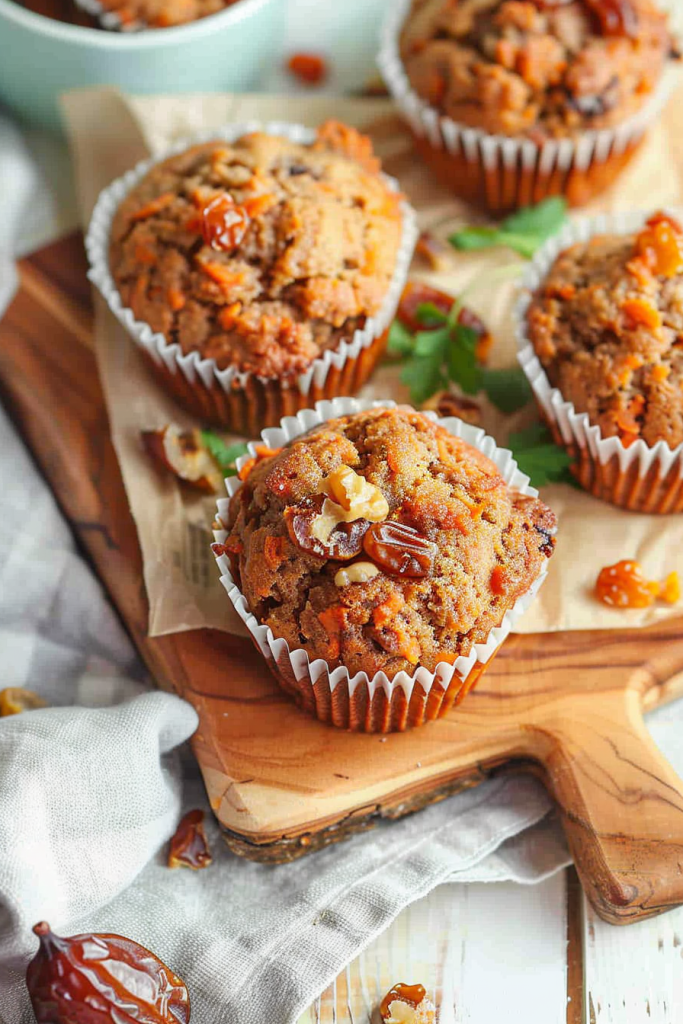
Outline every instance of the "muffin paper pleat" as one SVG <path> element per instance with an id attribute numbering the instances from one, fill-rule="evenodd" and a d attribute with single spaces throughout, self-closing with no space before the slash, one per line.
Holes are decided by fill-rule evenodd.
<path id="1" fill-rule="evenodd" d="M 492 629 L 485 643 L 474 644 L 468 656 L 460 656 L 454 664 L 440 663 L 434 672 L 420 666 L 411 674 L 400 672 L 391 680 L 381 671 L 370 678 L 364 671 L 352 676 L 344 666 L 332 669 L 324 660 L 311 660 L 304 649 L 291 650 L 286 641 L 275 637 L 269 627 L 258 622 L 233 578 L 228 558 L 221 554 L 216 560 L 221 573 L 221 581 L 234 607 L 280 684 L 309 712 L 328 724 L 370 732 L 399 731 L 438 717 L 464 698 L 533 600 L 547 575 L 548 563 L 544 562 L 540 573 L 529 589 L 505 614 L 499 626 Z M 307 409 L 283 420 L 280 427 L 262 431 L 263 442 L 270 448 L 278 448 L 328 420 L 374 408 L 395 408 L 393 401 L 365 401 L 349 398 L 318 402 L 315 409 Z M 489 457 L 495 464 L 507 484 L 524 495 L 536 497 L 538 492 L 530 486 L 528 477 L 520 472 L 510 452 L 497 447 L 494 440 L 483 431 L 452 417 L 443 419 L 430 412 L 424 414 Z M 218 522 L 227 523 L 230 501 L 243 485 L 237 476 L 225 480 L 228 497 L 218 500 Z M 258 452 L 251 442 L 248 454 L 237 461 L 238 470 Z M 214 533 L 215 542 L 223 544 L 228 532 L 218 528 Z"/>
<path id="2" fill-rule="evenodd" d="M 292 378 L 266 378 L 231 367 L 219 369 L 214 359 L 202 358 L 198 350 L 183 354 L 179 344 L 169 343 L 161 332 L 153 332 L 149 325 L 136 319 L 132 309 L 124 306 L 110 270 L 109 259 L 110 234 L 114 216 L 124 198 L 154 166 L 194 145 L 216 140 L 234 142 L 245 134 L 259 131 L 283 137 L 298 144 L 309 145 L 315 141 L 316 132 L 299 124 L 249 121 L 203 132 L 179 141 L 159 155 L 141 162 L 101 192 L 94 209 L 85 242 L 90 265 L 89 278 L 99 289 L 111 311 L 146 356 L 155 374 L 180 403 L 205 421 L 221 424 L 234 432 L 255 436 L 264 426 L 278 423 L 283 416 L 303 409 L 320 399 L 358 389 L 367 378 L 381 354 L 405 284 L 418 234 L 416 213 L 406 200 L 401 200 L 402 234 L 394 271 L 381 310 L 350 338 L 321 354 L 304 373 Z M 399 183 L 384 174 L 383 179 L 392 191 L 400 192 Z"/>
<path id="3" fill-rule="evenodd" d="M 494 134 L 462 124 L 443 114 L 418 95 L 409 81 L 400 54 L 400 33 L 411 8 L 411 0 L 394 0 L 383 24 L 378 64 L 385 83 L 414 134 L 419 151 L 441 179 L 459 195 L 488 207 L 491 212 L 498 213 L 536 203 L 551 195 L 566 195 L 574 205 L 582 205 L 609 185 L 624 167 L 667 102 L 680 76 L 677 68 L 668 65 L 647 103 L 637 112 L 613 128 L 583 131 L 578 137 L 544 140 L 541 146 L 530 139 Z M 681 27 L 683 18 L 675 0 L 660 0 L 659 7 L 668 13 L 675 27 Z"/>
<path id="4" fill-rule="evenodd" d="M 641 438 L 626 448 L 619 437 L 604 437 L 599 426 L 591 422 L 587 413 L 577 412 L 573 403 L 566 401 L 559 389 L 552 386 L 528 336 L 527 315 L 534 294 L 542 284 L 559 254 L 569 247 L 601 234 L 628 235 L 641 230 L 651 213 L 631 211 L 574 220 L 544 245 L 533 258 L 521 281 L 521 293 L 514 310 L 515 331 L 519 361 L 530 383 L 540 409 L 558 444 L 566 448 L 575 459 L 574 472 L 582 486 L 596 496 L 633 511 L 660 513 L 683 511 L 683 443 L 672 449 L 664 440 L 651 447 Z M 669 210 L 672 215 L 681 217 L 683 210 Z"/>

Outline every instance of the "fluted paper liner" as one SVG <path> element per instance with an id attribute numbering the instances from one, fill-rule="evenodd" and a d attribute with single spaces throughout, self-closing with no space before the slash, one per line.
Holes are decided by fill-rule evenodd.
<path id="1" fill-rule="evenodd" d="M 612 214 L 580 219 L 570 224 L 541 248 L 527 269 L 522 282 L 522 294 L 516 306 L 514 316 L 519 361 L 531 385 L 540 409 L 558 444 L 566 448 L 575 459 L 574 472 L 582 486 L 596 496 L 628 510 L 652 513 L 683 512 L 683 443 L 673 448 L 663 441 L 651 447 L 641 438 L 626 448 L 619 437 L 604 437 L 599 426 L 590 422 L 588 414 L 577 412 L 573 404 L 564 399 L 560 390 L 552 386 L 528 337 L 527 314 L 533 294 L 541 285 L 557 257 L 566 248 L 600 234 L 628 235 L 639 231 L 651 215 L 651 211 Z M 682 211 L 670 211 L 679 217 Z"/>
<path id="2" fill-rule="evenodd" d="M 382 671 L 370 679 L 364 671 L 351 676 L 345 667 L 332 669 L 323 659 L 311 661 L 304 649 L 291 650 L 286 641 L 275 637 L 269 627 L 259 623 L 232 577 L 229 561 L 224 554 L 217 558 L 222 582 L 235 609 L 278 680 L 308 710 L 324 721 L 337 726 L 371 732 L 395 731 L 418 725 L 437 717 L 464 698 L 534 598 L 547 574 L 547 561 L 530 588 L 505 614 L 499 626 L 492 629 L 486 642 L 473 645 L 470 655 L 458 657 L 454 664 L 440 663 L 434 672 L 418 666 L 411 676 L 401 671 L 390 681 Z M 278 448 L 328 420 L 374 408 L 393 408 L 397 403 L 390 401 L 364 401 L 348 398 L 336 398 L 283 420 L 280 427 L 262 431 L 263 442 L 270 448 Z M 497 447 L 494 440 L 482 431 L 455 418 L 439 419 L 433 412 L 424 414 L 489 457 L 497 466 L 507 485 L 523 494 L 536 497 L 538 492 L 529 485 L 529 478 L 520 472 L 510 452 Z M 226 479 L 228 496 L 218 501 L 218 520 L 227 523 L 230 500 L 243 484 L 238 477 Z M 252 442 L 249 453 L 237 462 L 238 468 L 257 453 Z M 216 542 L 223 543 L 228 535 L 224 529 L 214 533 Z"/>
<path id="3" fill-rule="evenodd" d="M 626 165 L 642 140 L 648 128 L 664 107 L 678 79 L 677 69 L 669 64 L 648 100 L 640 110 L 613 128 L 583 131 L 578 137 L 544 140 L 541 146 L 530 139 L 494 134 L 459 123 L 438 111 L 415 92 L 407 76 L 400 54 L 400 32 L 411 8 L 411 0 L 393 0 L 383 26 L 378 63 L 385 83 L 415 136 L 418 149 L 443 182 L 465 198 L 482 203 L 495 213 L 536 203 L 551 195 L 562 194 L 574 205 L 583 205 L 612 182 Z M 659 6 L 669 14 L 674 28 L 681 22 L 674 0 L 664 0 Z"/>
<path id="4" fill-rule="evenodd" d="M 235 432 L 254 435 L 266 426 L 273 426 L 283 417 L 311 405 L 317 400 L 355 391 L 364 383 L 383 350 L 387 331 L 394 317 L 407 276 L 417 237 L 416 215 L 406 200 L 401 202 L 402 235 L 394 272 L 380 311 L 357 330 L 349 341 L 344 340 L 315 359 L 305 373 L 293 378 L 292 387 L 278 378 L 266 378 L 231 367 L 219 369 L 214 359 L 201 357 L 197 350 L 184 354 L 179 344 L 169 343 L 162 333 L 153 331 L 147 323 L 136 319 L 132 310 L 124 306 L 110 269 L 109 260 L 110 233 L 114 216 L 123 199 L 154 166 L 192 146 L 217 139 L 232 142 L 247 133 L 263 131 L 307 146 L 315 141 L 317 133 L 301 125 L 278 122 L 249 121 L 206 131 L 180 141 L 159 155 L 142 162 L 102 191 L 95 206 L 86 238 L 86 248 L 91 267 L 89 277 L 98 287 L 112 312 L 140 348 L 146 353 L 157 373 L 179 402 L 206 421 L 219 424 Z M 384 180 L 392 191 L 399 192 L 398 182 L 384 174 Z"/>

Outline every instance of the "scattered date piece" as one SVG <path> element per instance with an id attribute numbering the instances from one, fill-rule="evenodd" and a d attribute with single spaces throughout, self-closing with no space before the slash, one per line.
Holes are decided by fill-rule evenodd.
<path id="1" fill-rule="evenodd" d="M 329 71 L 327 61 L 319 54 L 301 52 L 294 54 L 288 59 L 287 66 L 289 72 L 303 84 L 314 86 L 320 85 L 327 79 Z"/>
<path id="2" fill-rule="evenodd" d="M 212 858 L 204 828 L 204 811 L 197 809 L 189 812 L 182 818 L 175 833 L 171 839 L 167 863 L 169 868 L 187 867 L 193 870 L 198 870 L 208 867 L 212 862 Z"/>
<path id="3" fill-rule="evenodd" d="M 118 935 L 90 933 L 67 938 L 56 936 L 44 921 L 33 928 L 40 941 L 40 948 L 26 970 L 26 983 L 37 1024 L 102 1024 L 106 1021 L 139 1021 L 145 1024 L 187 1024 L 190 1020 L 190 1003 L 188 991 L 184 983 L 152 953 L 137 943 Z"/>
<path id="4" fill-rule="evenodd" d="M 47 707 L 47 703 L 37 694 L 31 690 L 15 687 L 11 687 L 0 690 L 0 717 L 5 717 L 23 712 Z"/>
<path id="5" fill-rule="evenodd" d="M 410 578 L 424 578 L 430 574 L 436 552 L 435 545 L 409 525 L 393 521 L 373 524 L 364 536 L 363 545 L 366 554 L 387 573 Z"/>
<path id="6" fill-rule="evenodd" d="M 398 983 L 389 990 L 380 1004 L 380 1015 L 384 1024 L 434 1024 L 436 1017 L 436 1009 L 434 1005 L 426 996 L 426 989 L 421 985 L 408 985 L 404 983 Z"/>
<path id="7" fill-rule="evenodd" d="M 642 609 L 652 606 L 657 599 L 670 604 L 679 603 L 681 596 L 681 584 L 677 572 L 670 573 L 663 583 L 647 580 L 640 564 L 633 560 L 622 560 L 614 565 L 603 568 L 598 576 L 595 587 L 595 595 L 603 604 L 621 609 L 634 608 Z"/>

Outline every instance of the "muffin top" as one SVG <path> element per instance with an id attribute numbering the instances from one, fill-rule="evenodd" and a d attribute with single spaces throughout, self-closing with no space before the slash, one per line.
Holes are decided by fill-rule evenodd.
<path id="1" fill-rule="evenodd" d="M 326 422 L 275 453 L 263 449 L 231 503 L 225 552 L 229 555 L 235 579 L 255 616 L 293 649 L 305 648 L 311 659 L 322 658 L 332 666 L 345 665 L 350 673 L 384 671 L 390 679 L 402 670 L 412 673 L 418 664 L 430 669 L 469 653 L 473 643 L 483 642 L 519 597 L 526 593 L 554 548 L 555 515 L 539 500 L 523 496 L 507 486 L 495 465 L 487 457 L 422 414 L 406 408 L 376 409 Z"/>
<path id="2" fill-rule="evenodd" d="M 400 36 L 400 50 L 411 85 L 422 98 L 456 121 L 495 134 L 527 136 L 541 141 L 548 136 L 565 136 L 585 130 L 615 126 L 641 108 L 658 82 L 673 46 L 665 15 L 657 9 L 653 0 L 415 0 Z"/>
<path id="3" fill-rule="evenodd" d="M 115 12 L 123 25 L 131 25 L 138 22 L 150 28 L 164 28 L 188 23 L 218 12 L 226 7 L 231 6 L 239 0 L 100 0 L 103 10 Z"/>
<path id="4" fill-rule="evenodd" d="M 654 215 L 637 235 L 599 235 L 560 254 L 533 300 L 528 313 L 529 338 L 552 384 L 608 436 L 618 436 L 628 446 L 640 437 L 651 446 L 662 440 L 674 447 L 683 442 L 683 229 L 673 218 L 661 213 Z"/>
<path id="5" fill-rule="evenodd" d="M 327 122 L 309 147 L 258 132 L 231 143 L 216 141 L 198 145 L 153 167 L 121 203 L 111 227 L 110 269 L 123 301 L 142 320 L 186 352 L 195 350 L 224 368 L 231 366 L 269 378 L 301 373 L 326 349 L 350 338 L 382 305 L 393 274 L 401 238 L 400 197 L 389 189 L 368 139 L 343 124 Z"/>

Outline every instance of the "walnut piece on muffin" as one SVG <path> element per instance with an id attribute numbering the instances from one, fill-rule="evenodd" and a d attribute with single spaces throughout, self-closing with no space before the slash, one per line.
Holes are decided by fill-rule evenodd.
<path id="1" fill-rule="evenodd" d="M 424 415 L 407 408 L 375 409 L 331 420 L 248 466 L 243 485 L 232 498 L 224 548 L 230 559 L 233 576 L 252 613 L 293 649 L 304 649 L 311 659 L 324 659 L 330 667 L 345 666 L 351 674 L 385 672 L 389 678 L 420 665 L 433 672 L 441 661 L 451 664 L 485 639 L 522 594 L 529 590 L 554 548 L 555 515 L 538 499 L 523 496 L 508 487 L 493 461 Z"/>
<path id="2" fill-rule="evenodd" d="M 458 122 L 496 134 L 529 136 L 535 138 L 567 136 L 582 130 L 614 127 L 638 111 L 654 90 L 674 49 L 666 17 L 652 0 L 571 0 L 561 3 L 544 0 L 414 0 L 401 34 L 400 49 L 408 78 L 416 92 L 431 105 Z"/>
<path id="3" fill-rule="evenodd" d="M 651 447 L 661 440 L 673 448 L 683 442 L 683 230 L 676 220 L 659 212 L 635 235 L 602 235 L 574 245 L 559 255 L 532 301 L 527 317 L 529 338 L 551 384 L 580 412 L 586 413 L 606 437 L 619 437 L 626 446 L 641 438 Z"/>
<path id="4" fill-rule="evenodd" d="M 381 175 L 369 140 L 350 127 L 332 122 L 322 126 L 313 145 L 301 145 L 280 137 L 255 132 L 232 143 L 217 141 L 197 145 L 154 166 L 123 200 L 111 226 L 110 269 L 125 306 L 171 343 L 214 360 L 220 369 L 232 367 L 268 378 L 302 374 L 322 352 L 348 339 L 382 308 L 396 265 L 402 231 L 400 199 Z"/>

